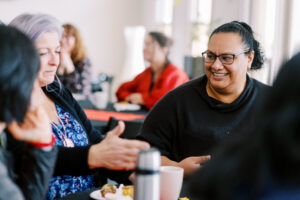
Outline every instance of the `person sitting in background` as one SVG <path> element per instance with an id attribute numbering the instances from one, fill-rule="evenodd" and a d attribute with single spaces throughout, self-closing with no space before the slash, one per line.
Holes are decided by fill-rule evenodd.
<path id="1" fill-rule="evenodd" d="M 41 199 L 45 197 L 56 161 L 57 148 L 53 146 L 55 142 L 47 116 L 45 112 L 41 107 L 34 103 L 34 93 L 33 89 L 34 81 L 37 88 L 36 78 L 39 70 L 39 57 L 33 44 L 27 36 L 14 28 L 0 25 L 0 120 L 0 199 L 19 200 L 26 199 L 30 200 Z M 25 147 L 23 151 L 23 156 L 19 158 L 15 157 L 6 147 L 6 139 L 9 133 L 18 140 L 25 142 Z M 14 165 L 15 161 L 19 161 L 19 166 Z"/>
<path id="2" fill-rule="evenodd" d="M 60 39 L 62 32 L 62 27 L 59 21 L 55 18 L 51 16 L 42 14 L 23 14 L 18 16 L 10 22 L 10 26 L 13 26 L 24 32 L 34 43 L 40 55 L 40 72 L 38 77 L 39 85 L 40 86 L 36 98 L 45 109 L 52 127 L 53 133 L 57 139 L 57 143 L 59 151 L 55 168 L 54 175 L 51 180 L 47 199 L 54 199 L 62 197 L 69 194 L 94 188 L 96 184 L 100 185 L 105 184 L 108 176 L 110 177 L 109 171 L 104 172 L 102 168 L 112 170 L 131 170 L 135 168 L 137 156 L 140 150 L 149 148 L 148 143 L 135 140 L 126 140 L 119 137 L 124 130 L 125 126 L 123 122 L 119 122 L 116 128 L 107 133 L 105 138 L 99 131 L 95 129 L 87 118 L 84 112 L 78 103 L 73 97 L 69 90 L 62 85 L 55 79 L 56 71 L 58 67 L 60 55 Z M 15 147 L 15 140 L 10 140 L 10 146 L 18 156 L 22 154 L 13 148 Z M 94 174 L 98 172 L 104 178 L 96 182 Z"/>
<path id="3" fill-rule="evenodd" d="M 162 165 L 172 165 L 182 167 L 186 176 L 200 167 L 202 163 L 207 161 L 213 153 L 216 146 L 228 137 L 234 136 L 253 126 L 257 123 L 257 111 L 255 106 L 268 87 L 247 75 L 247 70 L 261 68 L 263 61 L 258 41 L 254 39 L 253 32 L 250 26 L 242 22 L 233 21 L 222 25 L 213 31 L 210 37 L 207 50 L 203 54 L 205 65 L 205 75 L 197 79 L 190 81 L 168 93 L 150 112 L 144 122 L 138 138 L 148 142 L 153 146 L 158 148 L 161 152 L 162 156 Z"/>
<path id="4" fill-rule="evenodd" d="M 230 140 L 218 149 L 218 153 L 214 159 L 203 168 L 196 172 L 190 182 L 190 187 L 191 199 L 200 200 L 233 200 L 237 199 L 250 200 L 275 200 L 300 199 L 300 103 L 300 96 L 298 92 L 300 91 L 300 54 L 298 53 L 281 68 L 270 92 L 264 95 L 266 97 L 260 107 L 259 123 L 248 131 L 236 138 Z"/>
<path id="5" fill-rule="evenodd" d="M 58 76 L 63 85 L 69 89 L 73 93 L 78 93 L 83 94 L 86 98 L 90 98 L 91 94 L 91 80 L 92 82 L 91 71 L 92 69 L 90 60 L 88 59 L 86 49 L 83 43 L 82 37 L 79 31 L 76 27 L 71 24 L 63 24 L 64 31 L 61 42 L 60 64 L 57 72 Z"/>
<path id="6" fill-rule="evenodd" d="M 171 46 L 172 42 L 169 38 L 162 33 L 158 32 L 150 32 L 145 39 L 144 55 L 144 59 L 150 63 L 150 67 L 146 68 L 143 72 L 138 75 L 131 81 L 123 83 L 119 88 L 116 93 L 118 101 L 126 101 L 131 103 L 144 105 L 150 110 L 162 96 L 163 97 L 166 93 L 180 85 L 188 81 L 189 79 L 186 73 L 173 64 L 171 64 L 168 58 L 169 50 Z"/>

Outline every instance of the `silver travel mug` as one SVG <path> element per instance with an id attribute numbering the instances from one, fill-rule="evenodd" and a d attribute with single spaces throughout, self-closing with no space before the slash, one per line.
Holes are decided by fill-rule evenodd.
<path id="1" fill-rule="evenodd" d="M 148 149 L 150 150 L 144 150 L 140 151 L 137 162 L 136 175 L 136 177 L 134 185 L 134 199 L 137 200 L 159 200 L 160 198 L 160 173 L 159 173 L 161 162 L 160 153 L 157 149 L 153 148 Z"/>

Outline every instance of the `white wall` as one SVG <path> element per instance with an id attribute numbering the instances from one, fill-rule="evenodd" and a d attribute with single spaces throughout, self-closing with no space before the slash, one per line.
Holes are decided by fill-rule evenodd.
<path id="1" fill-rule="evenodd" d="M 141 25 L 144 19 L 142 15 L 143 3 L 141 0 L 0 0 L 0 20 L 6 23 L 10 22 L 14 17 L 24 12 L 35 13 L 45 13 L 50 14 L 58 18 L 63 23 L 68 22 L 77 26 L 80 30 L 83 36 L 84 42 L 87 47 L 89 56 L 94 67 L 93 70 L 93 75 L 96 76 L 99 72 L 103 72 L 117 76 L 124 61 L 125 51 L 125 43 L 123 31 L 125 26 L 130 26 Z"/>
<path id="2" fill-rule="evenodd" d="M 185 1 L 180 1 L 174 5 L 173 18 L 173 24 L 172 37 L 174 41 L 174 44 L 171 50 L 170 56 L 170 60 L 179 67 L 183 69 L 184 67 L 184 56 L 188 56 L 190 55 L 189 48 L 189 44 L 191 36 L 191 26 L 190 11 L 190 7 L 191 1 L 189 0 L 183 0 Z"/>
<path id="3" fill-rule="evenodd" d="M 120 83 L 120 74 L 124 65 L 126 51 L 124 35 L 123 31 L 126 26 L 135 26 L 144 25 L 147 31 L 157 30 L 157 23 L 155 20 L 155 0 L 0 0 L 0 19 L 6 23 L 10 22 L 14 17 L 22 13 L 27 12 L 34 13 L 38 12 L 47 13 L 57 17 L 62 23 L 67 22 L 73 23 L 80 29 L 90 57 L 93 65 L 93 76 L 96 77 L 98 73 L 103 72 L 115 76 L 113 90 L 114 92 Z M 173 33 L 174 45 L 171 50 L 170 59 L 182 69 L 184 62 L 184 56 L 189 54 L 188 49 L 190 37 L 189 10 L 190 0 L 183 0 L 179 1 L 175 1 L 174 12 Z M 253 18 L 249 20 L 249 14 L 251 6 L 250 3 L 254 0 L 213 0 L 212 7 L 212 25 L 211 29 L 213 29 L 221 24 L 234 20 L 241 20 L 247 22 L 254 22 Z M 256 29 L 255 24 L 251 23 Z"/>
<path id="4" fill-rule="evenodd" d="M 212 25 L 211 29 L 213 30 L 214 29 L 220 25 L 234 20 L 243 21 L 248 23 L 249 21 L 249 12 L 250 6 L 249 8 L 250 3 L 248 2 L 251 0 L 213 0 L 212 7 L 212 18 L 211 16 Z"/>

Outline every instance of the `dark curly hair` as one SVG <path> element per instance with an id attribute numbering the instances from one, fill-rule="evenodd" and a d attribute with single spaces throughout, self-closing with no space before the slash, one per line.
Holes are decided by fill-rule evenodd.
<path id="1" fill-rule="evenodd" d="M 260 69 L 262 66 L 264 62 L 264 57 L 262 52 L 260 46 L 259 42 L 254 38 L 253 30 L 252 29 L 249 25 L 244 22 L 234 21 L 230 22 L 222 25 L 217 28 L 211 33 L 210 38 L 215 34 L 218 33 L 238 33 L 241 37 L 243 42 L 249 49 L 249 54 L 252 49 L 255 53 L 253 61 L 251 67 L 251 69 Z"/>
<path id="2" fill-rule="evenodd" d="M 15 28 L 2 25 L 0 28 L 0 94 L 0 121 L 7 123 L 9 123 L 14 120 L 18 122 L 23 122 L 26 113 L 29 106 L 32 88 L 38 72 L 39 70 L 40 62 L 38 54 L 31 40 L 24 34 Z"/>

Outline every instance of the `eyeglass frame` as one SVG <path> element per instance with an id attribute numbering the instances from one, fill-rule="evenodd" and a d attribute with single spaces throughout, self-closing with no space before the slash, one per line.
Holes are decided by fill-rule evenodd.
<path id="1" fill-rule="evenodd" d="M 202 52 L 202 56 L 205 63 L 212 64 L 216 61 L 217 57 L 221 63 L 225 65 L 229 65 L 233 64 L 233 63 L 235 59 L 235 57 L 240 56 L 238 55 L 246 54 L 251 52 L 251 49 L 244 51 L 240 53 L 232 54 L 227 53 L 218 55 L 218 56 L 215 54 L 211 52 L 211 55 L 212 53 L 215 57 L 216 58 L 212 61 L 214 62 L 206 62 L 205 59 L 205 55 L 204 57 L 205 53 L 207 56 L 207 51 L 209 51 L 209 52 L 211 51 L 207 50 L 204 52 Z M 221 59 L 220 60 L 220 56 L 224 56 L 225 55 L 229 55 L 233 56 L 232 61 L 231 63 L 223 63 Z"/>

